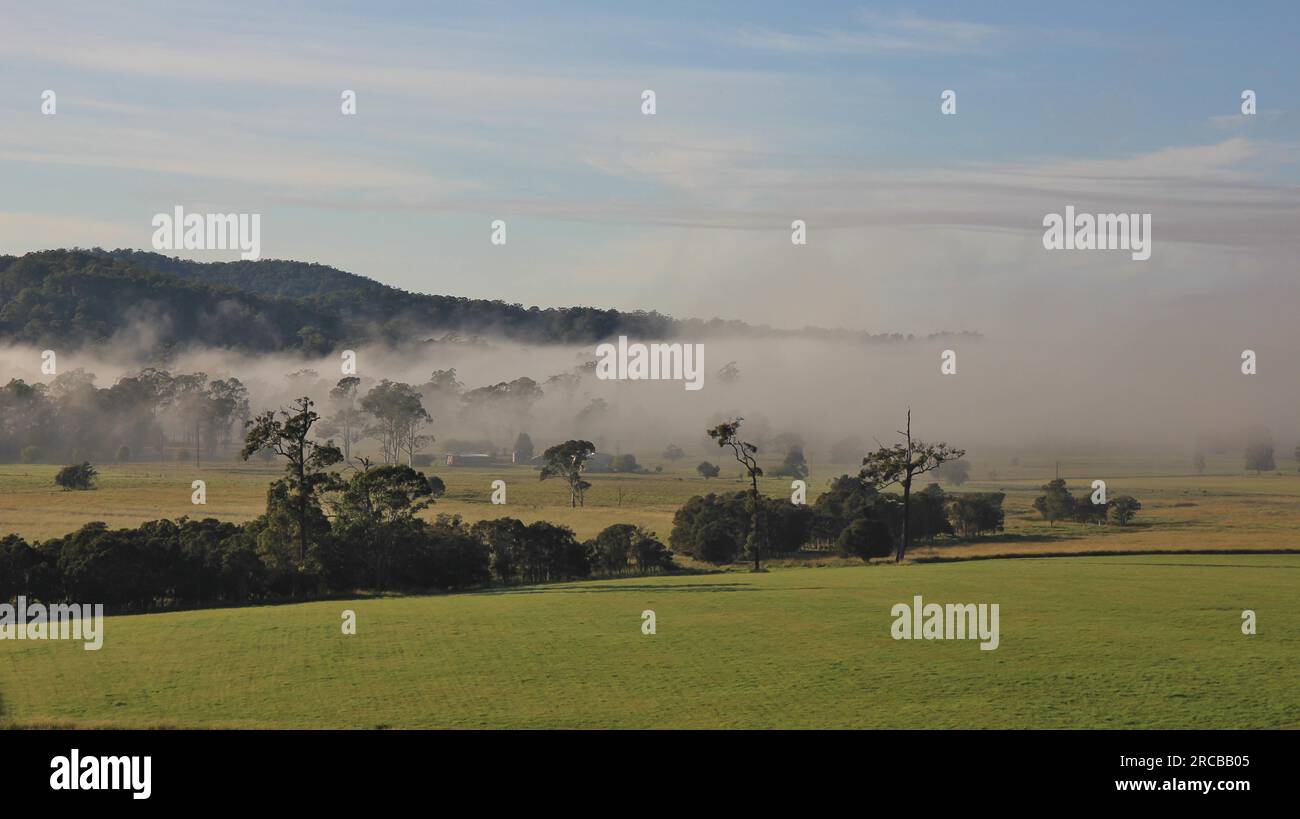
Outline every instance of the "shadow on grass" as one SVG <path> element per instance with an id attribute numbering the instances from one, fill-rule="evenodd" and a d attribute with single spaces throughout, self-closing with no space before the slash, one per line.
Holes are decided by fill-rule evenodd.
<path id="1" fill-rule="evenodd" d="M 975 537 L 943 544 L 944 545 L 969 545 L 1005 543 L 1011 544 L 1024 543 L 1043 543 L 1074 539 L 1080 536 L 1079 534 L 1065 531 L 1058 533 L 1045 533 L 1041 534 L 1021 533 L 999 534 Z"/>
<path id="2" fill-rule="evenodd" d="M 929 549 L 940 551 L 947 549 L 983 545 L 1008 545 L 1054 543 L 1080 539 L 1092 533 L 1071 532 L 1063 529 L 1044 533 L 995 533 L 964 538 L 943 539 L 928 543 L 912 543 L 912 550 Z"/>
<path id="3" fill-rule="evenodd" d="M 743 583 L 702 583 L 700 584 L 652 584 L 577 586 L 569 585 L 544 585 L 486 590 L 478 593 L 486 595 L 535 594 L 553 594 L 558 593 L 579 594 L 609 592 L 657 592 L 661 591 L 676 592 L 704 592 L 719 593 L 760 591 L 757 587 Z"/>
<path id="4" fill-rule="evenodd" d="M 1169 567 L 1218 568 L 1265 569 L 1287 569 L 1296 570 L 1300 569 L 1300 565 L 1271 565 L 1200 563 L 1135 562 L 1114 563 L 1099 561 L 1095 563 L 1099 565 L 1109 565 Z M 1251 554 L 1248 552 L 1239 552 L 1235 554 Z"/>
<path id="5" fill-rule="evenodd" d="M 932 555 L 919 556 L 908 559 L 917 564 L 969 562 L 991 560 L 1072 558 L 1087 557 L 1154 556 L 1187 555 L 1253 555 L 1300 554 L 1299 549 L 1257 549 L 1253 550 L 1231 549 L 1142 549 L 1134 550 L 1110 549 L 1106 550 L 1084 550 L 1060 552 L 1009 553 L 979 555 Z M 1153 563 L 1162 566 L 1175 566 L 1180 564 L 1162 563 Z M 1138 565 L 1133 563 L 1125 562 L 1117 565 Z M 1200 566 L 1208 564 L 1182 564 L 1189 566 Z M 1246 566 L 1242 568 L 1258 568 Z"/>

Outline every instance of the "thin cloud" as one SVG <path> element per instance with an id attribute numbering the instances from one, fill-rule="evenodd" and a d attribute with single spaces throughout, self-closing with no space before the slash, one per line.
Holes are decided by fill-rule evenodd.
<path id="1" fill-rule="evenodd" d="M 746 26 L 729 38 L 731 43 L 748 48 L 793 54 L 874 55 L 921 54 L 943 55 L 991 53 L 1007 34 L 1004 29 L 991 25 L 952 20 L 943 20 L 906 15 L 889 17 L 864 11 L 859 17 L 860 27 L 835 29 L 817 28 L 800 31 L 786 31 L 760 26 Z"/>

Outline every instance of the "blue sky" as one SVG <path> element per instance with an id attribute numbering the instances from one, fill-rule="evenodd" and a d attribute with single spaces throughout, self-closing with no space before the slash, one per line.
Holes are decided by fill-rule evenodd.
<path id="1" fill-rule="evenodd" d="M 1080 321 L 1080 304 L 1097 314 L 1182 309 L 1190 301 L 1256 298 L 1292 304 L 1300 182 L 1297 169 L 1300 12 L 1293 3 L 1009 3 L 654 3 L 273 3 L 6 4 L 0 46 L 0 252 L 76 245 L 149 248 L 151 215 L 174 208 L 262 213 L 264 256 L 323 262 L 414 290 L 550 305 L 590 304 L 799 326 L 809 324 L 907 332 L 968 328 L 991 332 Z M 1084 210 L 1153 212 L 1157 252 L 1144 264 L 1111 254 L 1053 255 L 1041 249 L 1041 217 L 1070 203 Z M 338 96 L 345 87 L 358 93 L 358 116 L 341 116 Z M 506 247 L 489 244 L 489 223 L 498 217 L 509 224 Z M 789 223 L 807 221 L 809 245 L 790 246 Z M 657 93 L 658 114 L 641 116 L 640 93 L 648 87 Z M 939 94 L 957 91 L 957 116 L 940 116 Z M 1258 115 L 1240 116 L 1240 93 L 1258 93 Z M 58 114 L 40 115 L 42 90 L 58 93 Z"/>

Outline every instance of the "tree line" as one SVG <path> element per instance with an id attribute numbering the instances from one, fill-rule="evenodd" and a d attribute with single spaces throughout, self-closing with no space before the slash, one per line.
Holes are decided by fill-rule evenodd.
<path id="1" fill-rule="evenodd" d="M 265 513 L 242 526 L 210 519 L 149 522 L 134 529 L 111 530 L 97 521 L 67 536 L 32 545 L 13 534 L 0 541 L 0 601 L 21 592 L 48 601 L 90 599 L 123 610 L 317 596 L 360 589 L 385 590 L 464 589 L 491 583 L 536 583 L 673 569 L 673 553 L 652 533 L 631 524 L 614 524 L 587 541 L 579 541 L 571 529 L 543 521 L 527 524 L 511 517 L 466 524 L 459 516 L 439 515 L 431 522 L 420 516 L 445 490 L 441 480 L 399 462 L 375 464 L 362 457 L 349 460 L 333 439 L 319 439 L 321 420 L 308 396 L 277 412 L 268 411 L 248 420 L 240 457 L 267 456 L 284 460 L 284 474 L 268 486 Z M 955 463 L 966 453 L 944 443 L 928 444 L 911 436 L 910 412 L 901 442 L 867 454 L 857 475 L 840 475 L 812 506 L 759 494 L 758 447 L 741 436 L 741 417 L 711 427 L 707 434 L 742 466 L 750 486 L 744 491 L 691 497 L 676 513 L 669 542 L 676 551 L 719 566 L 744 558 L 760 570 L 763 558 L 791 554 L 810 544 L 831 544 L 843 554 L 865 559 L 892 556 L 900 561 L 913 542 L 930 543 L 941 537 L 971 538 L 1003 529 L 1003 492 L 947 493 L 935 482 L 913 492 L 917 477 Z M 1075 499 L 1060 478 L 1047 484 L 1034 505 L 1050 523 L 1062 518 L 1126 525 L 1142 505 L 1126 494 L 1102 503 Z M 573 440 L 547 448 L 538 477 L 567 483 L 572 507 L 583 505 L 586 464 L 596 449 L 589 441 Z M 94 481 L 94 468 L 82 463 L 59 474 L 65 489 Z M 393 392 L 387 380 L 366 396 Z M 404 438 L 392 433 L 400 453 Z M 898 485 L 901 495 L 882 491 Z M 525 435 L 517 442 L 532 449 Z"/>
<path id="2" fill-rule="evenodd" d="M 881 491 L 858 476 L 843 475 L 833 481 L 811 506 L 760 495 L 758 521 L 767 528 L 762 535 L 755 534 L 752 500 L 748 491 L 693 496 L 676 512 L 669 540 L 674 552 L 719 565 L 731 563 L 742 557 L 753 561 L 756 542 L 764 543 L 763 557 L 785 557 L 814 544 L 827 544 L 840 554 L 865 560 L 893 556 L 903 535 L 904 506 L 901 496 Z M 946 493 L 935 483 L 913 494 L 907 510 L 910 543 L 932 543 L 942 536 L 971 538 L 1003 530 L 1004 521 L 1002 492 Z"/>
<path id="3" fill-rule="evenodd" d="M 0 391 L 0 460 L 29 462 L 104 460 L 127 460 L 151 452 L 162 456 L 170 440 L 193 452 L 212 454 L 231 446 L 243 422 L 249 418 L 249 393 L 239 378 L 214 379 L 203 373 L 175 374 L 151 367 L 121 378 L 110 387 L 96 388 L 94 375 L 80 368 L 59 374 L 47 384 L 11 379 Z"/>
<path id="4" fill-rule="evenodd" d="M 22 594 L 47 602 L 94 600 L 118 611 L 141 611 L 172 607 L 238 603 L 283 598 L 302 599 L 357 590 L 457 590 L 491 583 L 546 582 L 601 576 L 656 573 L 673 568 L 672 552 L 650 532 L 629 524 L 613 524 L 591 539 L 581 542 L 567 526 L 505 518 L 466 524 L 459 516 L 439 515 L 431 522 L 419 516 L 443 491 L 442 481 L 404 464 L 372 464 L 364 459 L 342 471 L 343 453 L 331 440 L 320 441 L 312 434 L 320 419 L 306 396 L 287 409 L 251 418 L 241 457 L 268 451 L 284 461 L 284 474 L 268 486 L 265 513 L 243 525 L 210 519 L 157 520 L 136 527 L 111 530 L 102 522 L 90 523 L 70 535 L 30 544 L 16 534 L 0 539 L 0 601 Z"/>
<path id="5" fill-rule="evenodd" d="M 892 545 L 896 562 L 903 559 L 914 537 L 926 535 L 914 530 L 913 522 L 926 499 L 919 497 L 915 514 L 912 487 L 917 477 L 962 459 L 966 452 L 942 442 L 930 444 L 911 436 L 911 410 L 907 410 L 907 427 L 898 433 L 903 440 L 891 446 L 881 445 L 863 458 L 861 470 L 853 481 L 863 490 L 881 497 L 881 506 L 874 502 L 835 536 L 836 544 L 844 551 L 865 558 L 884 555 Z M 749 480 L 748 503 L 748 524 L 743 527 L 743 537 L 724 532 L 722 525 L 691 525 L 680 530 L 681 539 L 672 543 L 683 551 L 693 550 L 722 556 L 731 544 L 753 562 L 755 572 L 761 570 L 762 559 L 774 546 L 781 547 L 783 543 L 774 541 L 775 532 L 769 521 L 772 513 L 788 515 L 783 505 L 774 510 L 759 493 L 757 479 L 765 473 L 757 463 L 758 446 L 741 435 L 743 417 L 732 418 L 707 429 L 706 433 L 722 450 L 729 450 Z M 790 451 L 776 474 L 806 476 L 808 471 L 801 452 Z M 893 500 L 880 495 L 880 490 L 896 485 L 903 489 L 896 516 L 886 512 Z M 704 462 L 696 469 L 706 478 L 717 474 L 717 466 Z M 974 499 L 968 499 L 968 507 L 980 503 Z M 733 520 L 733 530 L 742 522 Z M 942 494 L 937 484 L 931 487 Z"/>
<path id="6" fill-rule="evenodd" d="M 1033 506 L 1051 526 L 1058 520 L 1071 520 L 1082 523 L 1102 524 L 1109 521 L 1121 526 L 1128 525 L 1142 507 L 1140 502 L 1131 495 L 1121 495 L 1110 499 L 1102 500 L 1091 497 L 1076 498 L 1068 489 L 1065 479 L 1057 478 L 1042 486 L 1043 494 L 1035 499 Z"/>
<path id="7" fill-rule="evenodd" d="M 237 378 L 211 378 L 205 372 L 181 373 L 150 367 L 119 378 L 111 387 L 96 387 L 94 374 L 79 368 L 59 374 L 44 384 L 12 379 L 0 389 L 0 461 L 44 462 L 125 461 L 166 457 L 211 459 L 228 454 L 239 445 L 239 433 L 252 417 L 249 389 Z M 347 376 L 330 385 L 310 369 L 288 374 L 289 388 L 324 393 L 326 414 L 320 430 L 338 441 L 346 459 L 351 459 L 353 446 L 365 439 L 376 441 L 384 463 L 413 462 L 435 441 L 430 431 L 434 411 L 446 416 L 458 413 L 461 421 L 505 431 L 526 424 L 533 405 L 545 395 L 541 385 L 526 377 L 469 390 L 458 381 L 454 369 L 434 371 L 426 383 L 414 385 L 385 379 L 366 387 L 359 377 Z M 639 469 L 634 458 L 615 467 L 630 472 Z M 269 459 L 271 452 L 257 453 Z"/>

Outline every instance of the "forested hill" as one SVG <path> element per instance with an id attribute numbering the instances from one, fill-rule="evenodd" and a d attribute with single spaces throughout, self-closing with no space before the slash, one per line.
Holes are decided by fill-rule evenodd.
<path id="1" fill-rule="evenodd" d="M 0 256 L 0 342 L 21 342 L 53 348 L 83 347 L 125 338 L 156 350 L 209 345 L 252 352 L 300 351 L 318 355 L 372 341 L 409 342 L 448 332 L 501 337 L 528 343 L 588 344 L 622 334 L 642 339 L 673 339 L 730 336 L 814 336 L 854 343 L 903 340 L 903 336 L 821 329 L 777 330 L 736 321 L 676 319 L 654 312 L 625 312 L 587 307 L 541 308 L 503 302 L 407 292 L 367 278 L 319 264 L 277 260 L 201 263 L 133 250 L 72 250 L 41 251 L 20 256 Z"/>
<path id="2" fill-rule="evenodd" d="M 411 334 L 454 331 L 462 333 L 496 335 L 531 343 L 587 343 L 621 334 L 640 337 L 665 337 L 678 333 L 678 322 L 662 314 L 638 311 L 633 313 L 588 307 L 550 308 L 526 307 L 501 301 L 412 293 L 364 277 L 319 264 L 280 260 L 202 263 L 138 251 L 118 250 L 105 253 L 109 257 L 192 282 L 221 286 L 264 296 L 295 299 L 344 318 L 358 329 L 367 328 L 389 339 L 409 338 Z"/>
<path id="3" fill-rule="evenodd" d="M 306 300 L 273 298 L 193 281 L 154 271 L 130 261 L 93 252 L 59 250 L 0 257 L 0 342 L 26 343 L 59 350 L 104 344 L 116 338 L 163 350 L 195 344 L 259 352 L 306 348 L 323 340 L 341 338 L 346 330 L 338 315 Z"/>

